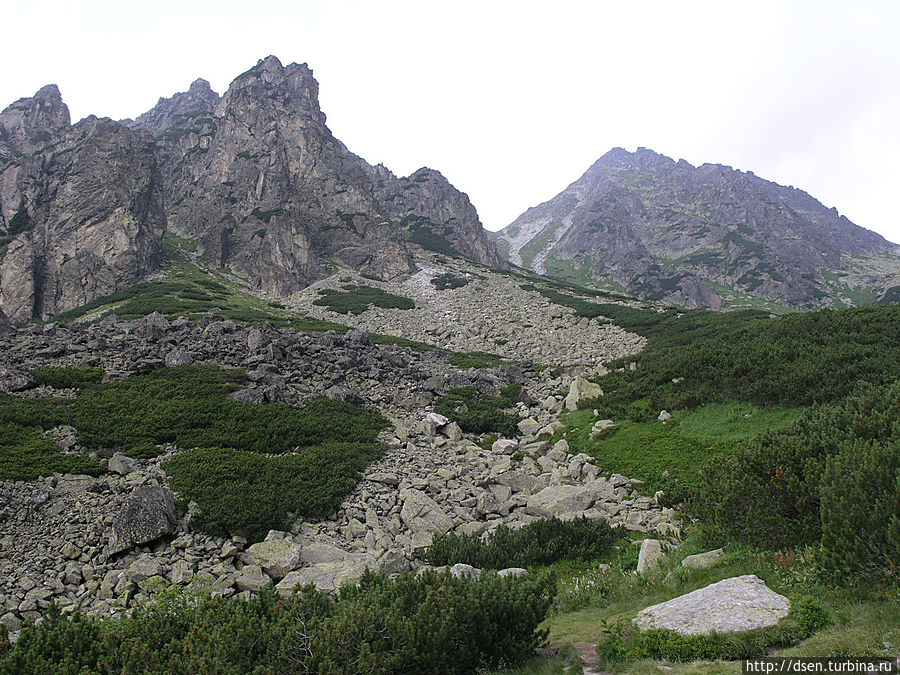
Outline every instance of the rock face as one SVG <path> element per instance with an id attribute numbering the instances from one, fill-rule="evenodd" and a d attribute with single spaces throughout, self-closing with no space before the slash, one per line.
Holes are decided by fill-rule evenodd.
<path id="1" fill-rule="evenodd" d="M 16 331 L 15 326 L 11 323 L 6 315 L 0 307 L 0 338 L 12 337 Z"/>
<path id="2" fill-rule="evenodd" d="M 95 298 L 130 286 L 163 265 L 162 237 L 167 223 L 162 204 L 162 187 L 151 138 L 108 119 L 87 118 L 72 127 L 67 110 L 55 85 L 49 85 L 30 98 L 18 100 L 0 113 L 0 307 L 15 321 L 48 316 L 86 303 Z"/>
<path id="3" fill-rule="evenodd" d="M 701 635 L 713 633 L 743 632 L 775 625 L 789 613 L 790 603 L 788 599 L 769 589 L 763 581 L 753 574 L 724 580 L 666 602 L 643 609 L 633 621 L 640 630 L 661 629 L 671 630 L 684 635 Z"/>
<path id="4" fill-rule="evenodd" d="M 467 195 L 454 188 L 440 172 L 424 167 L 405 178 L 397 178 L 384 165 L 378 164 L 373 170 L 376 197 L 384 211 L 410 240 L 428 249 L 466 257 L 486 265 L 497 267 L 504 265 L 494 243 L 486 235 L 475 208 L 470 201 Z"/>
<path id="5" fill-rule="evenodd" d="M 352 153 L 330 133 L 318 101 L 318 84 L 306 64 L 283 65 L 272 55 L 235 79 L 221 99 L 204 80 L 196 80 L 189 91 L 164 99 L 130 125 L 154 132 L 170 210 L 170 228 L 179 235 L 199 240 L 201 253 L 208 262 L 238 271 L 267 293 L 284 296 L 328 275 L 331 259 L 383 280 L 399 278 L 415 271 L 405 240 L 396 230 L 392 219 L 413 218 L 433 223 L 464 254 L 491 265 L 499 262 L 494 244 L 488 241 L 471 203 L 436 172 L 425 170 L 416 173 L 428 179 L 397 179 L 384 168 L 376 169 Z"/>
<path id="6" fill-rule="evenodd" d="M 643 148 L 632 154 L 618 147 L 600 158 L 584 175 L 551 200 L 526 211 L 498 234 L 498 244 L 512 263 L 559 277 L 593 277 L 602 287 L 626 289 L 642 298 L 695 308 L 739 307 L 754 296 L 801 309 L 837 303 L 850 304 L 868 294 L 873 302 L 888 288 L 897 284 L 900 273 L 900 248 L 874 233 L 857 226 L 802 191 L 779 185 L 722 165 L 705 164 L 699 167 L 673 160 Z"/>

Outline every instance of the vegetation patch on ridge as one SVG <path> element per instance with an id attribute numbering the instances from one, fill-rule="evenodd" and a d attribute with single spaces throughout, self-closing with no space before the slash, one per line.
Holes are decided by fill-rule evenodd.
<path id="1" fill-rule="evenodd" d="M 327 289 L 319 291 L 320 297 L 313 301 L 313 305 L 326 307 L 330 311 L 342 314 L 351 313 L 357 315 L 361 314 L 372 306 L 390 309 L 410 310 L 416 306 L 412 299 L 392 294 L 378 288 L 361 285 L 342 285 L 343 290 Z"/>

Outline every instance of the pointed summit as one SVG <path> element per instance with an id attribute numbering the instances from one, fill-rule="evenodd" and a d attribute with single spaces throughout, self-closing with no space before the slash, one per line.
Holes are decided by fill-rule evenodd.
<path id="1" fill-rule="evenodd" d="M 0 140 L 4 140 L 19 151 L 28 153 L 46 145 L 49 139 L 69 129 L 71 125 L 69 110 L 63 102 L 57 85 L 49 84 L 38 90 L 33 97 L 20 99 L 9 106 L 0 114 Z"/>

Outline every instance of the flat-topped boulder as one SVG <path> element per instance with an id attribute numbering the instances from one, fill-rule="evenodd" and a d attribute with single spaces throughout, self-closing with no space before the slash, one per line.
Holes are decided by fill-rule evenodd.
<path id="1" fill-rule="evenodd" d="M 705 635 L 713 633 L 737 633 L 774 626 L 789 613 L 790 603 L 787 598 L 769 589 L 764 581 L 752 574 L 723 580 L 666 602 L 646 608 L 638 613 L 633 623 L 641 630 L 662 629 L 671 630 L 683 635 Z"/>

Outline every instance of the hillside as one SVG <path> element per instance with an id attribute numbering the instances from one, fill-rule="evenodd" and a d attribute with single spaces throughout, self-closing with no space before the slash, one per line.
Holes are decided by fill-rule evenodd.
<path id="1" fill-rule="evenodd" d="M 730 308 L 757 307 L 777 310 L 870 304 L 891 296 L 900 279 L 900 249 L 875 233 L 859 227 L 801 190 L 785 187 L 722 165 L 706 164 L 696 168 L 683 160 L 677 162 L 642 147 L 633 153 L 617 148 L 600 157 L 582 176 L 554 198 L 528 210 L 496 235 L 498 246 L 512 263 L 541 273 L 602 288 L 629 292 L 642 298 L 692 308 Z"/>

